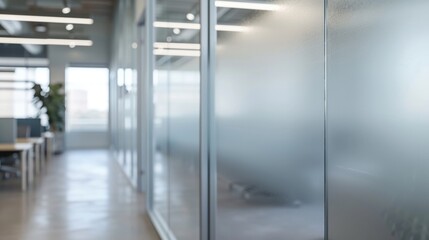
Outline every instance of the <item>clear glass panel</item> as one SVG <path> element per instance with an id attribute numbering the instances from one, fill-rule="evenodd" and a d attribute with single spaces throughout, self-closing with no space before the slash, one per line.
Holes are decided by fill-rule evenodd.
<path id="1" fill-rule="evenodd" d="M 161 215 L 164 221 L 178 240 L 186 240 L 199 239 L 199 228 L 200 224 L 199 211 L 199 201 L 200 197 L 199 190 L 199 138 L 200 126 L 199 121 L 200 115 L 199 111 L 200 71 L 199 57 L 200 53 L 199 46 L 199 0 L 156 0 L 155 29 L 155 65 L 153 86 L 154 100 L 154 140 L 155 144 L 154 159 L 154 210 Z"/>
<path id="2" fill-rule="evenodd" d="M 127 67 L 124 73 L 125 84 L 124 105 L 124 125 L 125 143 L 124 141 L 125 147 L 125 171 L 128 175 L 131 173 L 132 149 L 133 129 L 132 123 L 133 115 L 133 111 L 132 104 L 133 106 L 132 85 L 132 70 L 128 66 L 128 60 L 127 63 Z"/>
<path id="3" fill-rule="evenodd" d="M 273 239 L 310 240 L 324 239 L 324 0 L 260 1 L 249 1 L 216 1 L 217 11 L 217 60 L 215 86 L 215 117 L 216 125 L 218 205 L 216 234 L 218 240 L 232 240 L 243 239 L 250 240 Z"/>
<path id="4" fill-rule="evenodd" d="M 109 114 L 110 136 L 110 146 L 114 151 L 114 153 L 117 153 L 118 148 L 118 127 L 117 129 L 118 113 L 117 105 L 118 97 L 117 91 L 116 74 L 116 68 L 113 64 L 110 66 L 109 77 Z"/>
<path id="5" fill-rule="evenodd" d="M 117 102 L 117 111 L 118 119 L 117 123 L 118 135 L 118 155 L 117 159 L 120 164 L 123 165 L 125 160 L 124 155 L 125 157 L 125 153 L 124 148 L 125 148 L 124 129 L 124 88 L 125 90 L 124 83 L 124 69 L 120 67 L 117 70 L 116 81 L 117 79 L 117 93 L 118 97 Z"/>
<path id="6" fill-rule="evenodd" d="M 428 205 L 429 198 L 428 179 L 429 105 L 429 27 L 429 2 L 421 0 L 398 1 L 344 0 L 330 0 L 328 10 L 328 117 L 327 152 L 329 231 L 330 239 L 363 240 L 385 240 L 428 239 L 429 217 Z"/>
<path id="7" fill-rule="evenodd" d="M 167 223 L 169 218 L 169 183 L 168 152 L 167 145 L 168 131 L 167 127 L 168 115 L 168 85 L 167 80 L 168 74 L 164 71 L 155 71 L 153 75 L 154 80 L 153 85 L 154 107 L 153 133 L 154 135 L 153 172 L 153 198 L 154 210 L 158 212 Z"/>

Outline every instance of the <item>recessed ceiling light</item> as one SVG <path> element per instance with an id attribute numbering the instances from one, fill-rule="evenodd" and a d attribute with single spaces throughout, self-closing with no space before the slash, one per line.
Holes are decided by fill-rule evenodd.
<path id="1" fill-rule="evenodd" d="M 47 27 L 44 25 L 39 25 L 35 26 L 35 31 L 38 32 L 43 33 L 41 32 L 46 32 L 47 31 Z"/>
<path id="2" fill-rule="evenodd" d="M 177 35 L 181 33 L 181 30 L 178 28 L 174 28 L 173 31 L 173 33 Z"/>
<path id="3" fill-rule="evenodd" d="M 133 42 L 131 45 L 131 46 L 133 49 L 137 49 L 138 45 L 136 42 Z"/>
<path id="4" fill-rule="evenodd" d="M 189 21 L 193 21 L 195 19 L 195 15 L 191 13 L 188 13 L 186 16 L 186 17 Z"/>
<path id="5" fill-rule="evenodd" d="M 66 28 L 67 31 L 70 31 L 74 29 L 74 25 L 72 24 L 67 24 L 65 28 Z"/>
<path id="6" fill-rule="evenodd" d="M 172 37 L 170 36 L 169 35 L 166 39 L 167 42 L 171 42 L 172 41 Z"/>
<path id="7" fill-rule="evenodd" d="M 69 47 L 73 49 L 74 48 L 76 47 L 76 44 L 73 42 L 72 41 L 69 45 Z"/>
<path id="8" fill-rule="evenodd" d="M 69 7 L 65 7 L 62 9 L 62 13 L 65 14 L 69 14 L 71 12 L 71 8 Z"/>

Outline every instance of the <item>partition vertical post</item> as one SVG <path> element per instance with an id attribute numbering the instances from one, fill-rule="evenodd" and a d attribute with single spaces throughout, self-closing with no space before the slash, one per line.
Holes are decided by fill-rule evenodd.
<path id="1" fill-rule="evenodd" d="M 208 0 L 208 125 L 208 133 L 209 135 L 208 140 L 209 174 L 209 202 L 208 200 L 209 214 L 208 218 L 209 224 L 209 240 L 216 240 L 216 229 L 217 197 L 217 160 L 216 151 L 215 106 L 215 80 L 216 58 L 217 32 L 215 28 L 217 23 L 217 9 L 215 5 L 215 0 Z"/>
<path id="2" fill-rule="evenodd" d="M 209 119 L 209 101 L 210 103 L 209 90 L 210 73 L 209 56 L 209 0 L 200 0 L 200 22 L 201 26 L 200 37 L 201 44 L 200 71 L 201 76 L 200 79 L 200 182 L 199 180 L 200 188 L 200 240 L 209 240 L 209 193 L 208 189 L 209 183 Z"/>
<path id="3" fill-rule="evenodd" d="M 153 100 L 152 102 L 153 92 L 152 80 L 153 78 L 153 45 L 154 39 L 153 35 L 154 29 L 153 30 L 154 14 L 154 0 L 149 0 L 146 2 L 145 17 L 145 29 L 144 33 L 145 37 L 144 50 L 144 63 L 145 93 L 146 97 L 145 112 L 147 121 L 145 127 L 147 130 L 145 138 L 146 149 L 147 167 L 147 197 L 147 207 L 151 212 L 153 209 L 153 148 L 153 123 L 152 125 L 153 117 Z"/>
<path id="4" fill-rule="evenodd" d="M 145 66 L 144 67 L 146 57 L 145 52 L 144 46 L 147 45 L 142 46 L 144 34 L 146 28 L 139 23 L 137 26 L 138 42 L 139 40 L 138 46 L 137 69 L 138 74 L 137 85 L 137 128 L 138 132 L 137 141 L 137 166 L 138 170 L 137 185 L 139 191 L 143 192 L 148 189 L 146 184 L 148 180 L 147 175 L 148 170 L 147 165 L 148 160 L 147 155 L 148 148 L 147 135 L 148 130 L 147 127 L 148 126 L 147 122 L 149 117 L 147 113 L 149 100 L 147 97 L 147 85 L 148 80 L 146 77 L 147 70 Z"/>
<path id="5" fill-rule="evenodd" d="M 215 28 L 217 20 L 216 15 L 215 0 L 201 0 L 201 78 L 201 103 L 200 107 L 201 119 L 200 125 L 201 129 L 200 133 L 201 159 L 200 189 L 201 199 L 201 240 L 212 240 L 216 239 L 215 233 L 217 188 L 216 185 L 216 171 L 215 142 L 215 134 L 213 134 L 215 129 L 214 118 L 214 91 L 215 55 L 217 38 Z"/>
<path id="6" fill-rule="evenodd" d="M 324 225 L 325 240 L 329 239 L 328 232 L 328 196 L 327 173 L 327 123 L 328 119 L 327 112 L 328 105 L 327 98 L 328 90 L 327 86 L 328 82 L 327 66 L 328 56 L 327 58 L 328 42 L 327 33 L 328 29 L 327 20 L 327 14 L 328 0 L 324 0 L 324 221 L 325 227 Z"/>
<path id="7" fill-rule="evenodd" d="M 137 52 L 138 54 L 136 59 L 137 63 L 136 67 L 138 75 L 137 78 L 137 108 L 136 106 L 137 114 L 137 170 L 137 189 L 142 192 L 146 190 L 145 186 L 143 185 L 144 181 L 145 171 L 145 167 L 143 163 L 147 160 L 145 154 L 147 151 L 147 146 L 145 137 L 147 132 L 146 125 L 146 115 L 145 113 L 147 102 L 145 91 L 145 85 L 146 81 L 144 67 L 141 65 L 144 63 L 143 59 L 145 55 L 143 49 L 141 45 L 143 36 L 141 29 L 145 29 L 137 22 L 137 40 L 138 38 Z"/>

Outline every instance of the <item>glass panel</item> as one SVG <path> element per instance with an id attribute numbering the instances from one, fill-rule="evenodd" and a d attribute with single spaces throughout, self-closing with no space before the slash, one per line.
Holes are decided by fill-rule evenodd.
<path id="1" fill-rule="evenodd" d="M 421 0 L 400 1 L 342 0 L 330 0 L 328 11 L 328 111 L 327 158 L 329 213 L 329 239 L 363 240 L 382 240 L 428 239 L 429 215 L 427 204 L 429 200 L 428 178 L 429 156 L 428 144 L 429 140 L 429 44 L 429 30 L 427 26 L 429 22 L 429 2 Z"/>
<path id="2" fill-rule="evenodd" d="M 199 133 L 200 129 L 199 120 L 200 116 L 199 111 L 200 72 L 199 59 L 199 17 L 199 0 L 156 0 L 155 45 L 154 53 L 155 57 L 155 66 L 153 87 L 154 95 L 154 138 L 155 143 L 154 160 L 154 208 L 162 217 L 178 240 L 186 240 L 199 239 L 199 228 L 200 224 L 199 211 Z M 191 13 L 193 18 L 189 17 Z"/>
<path id="3" fill-rule="evenodd" d="M 114 117 L 113 127 L 114 131 L 113 139 L 116 143 L 116 147 L 117 159 L 127 176 L 136 187 L 137 185 L 137 132 L 137 78 L 136 74 L 137 54 L 136 50 L 137 46 L 135 39 L 137 29 L 137 25 L 134 19 L 134 1 L 121 1 L 117 3 L 116 16 L 114 20 L 114 32 L 112 58 L 111 70 L 114 75 L 113 80 L 115 81 L 114 91 L 115 97 L 112 103 L 114 106 L 112 110 Z"/>
<path id="4" fill-rule="evenodd" d="M 133 128 L 133 110 L 132 106 L 133 104 L 132 81 L 132 71 L 130 68 L 126 68 L 124 78 L 125 76 L 125 84 L 124 107 L 124 132 L 125 136 L 124 140 L 125 148 L 125 158 L 126 160 L 125 171 L 127 174 L 131 174 L 132 152 Z"/>
<path id="5" fill-rule="evenodd" d="M 168 137 L 168 130 L 167 126 L 168 116 L 168 85 L 167 80 L 168 74 L 164 71 L 155 71 L 153 75 L 154 81 L 153 85 L 154 105 L 154 118 L 153 122 L 154 130 L 153 128 L 154 140 L 153 168 L 153 174 L 154 178 L 153 183 L 153 198 L 154 210 L 158 212 L 167 223 L 169 218 L 169 193 L 169 184 L 168 151 L 167 141 Z"/>
<path id="6" fill-rule="evenodd" d="M 324 239 L 324 0 L 274 1 L 240 1 L 217 1 L 217 59 L 215 89 L 215 115 L 216 125 L 218 205 L 216 235 L 219 240 L 242 240 L 279 239 L 308 240 Z"/>
<path id="7" fill-rule="evenodd" d="M 124 52 L 123 53 L 123 63 L 125 68 L 124 73 L 124 84 L 125 88 L 124 103 L 124 120 L 125 142 L 125 171 L 131 180 L 133 184 L 137 184 L 136 176 L 134 173 L 134 169 L 136 169 L 136 155 L 135 157 L 136 150 L 136 146 L 135 144 L 137 139 L 136 122 L 137 115 L 136 114 L 137 110 L 136 105 L 136 82 L 135 73 L 136 63 L 135 56 L 136 52 L 133 46 L 134 38 L 134 34 L 136 30 L 134 19 L 134 1 L 124 1 L 126 15 L 123 16 L 124 26 L 130 26 L 132 27 L 122 29 L 124 30 L 122 43 Z"/>
<path id="8" fill-rule="evenodd" d="M 118 122 L 117 120 L 118 136 L 118 157 L 117 159 L 120 164 L 123 165 L 125 164 L 125 147 L 124 126 L 124 97 L 125 93 L 124 78 L 124 70 L 121 66 L 117 70 L 116 81 L 117 79 L 117 96 L 118 94 L 117 106 Z"/>

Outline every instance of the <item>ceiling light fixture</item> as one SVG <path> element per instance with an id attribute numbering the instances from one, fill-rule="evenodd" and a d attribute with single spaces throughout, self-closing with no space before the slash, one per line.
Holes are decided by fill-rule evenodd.
<path id="1" fill-rule="evenodd" d="M 154 51 L 154 55 L 168 56 L 172 56 L 189 57 L 199 57 L 200 55 L 200 51 L 190 50 L 173 50 L 159 49 L 155 49 Z"/>
<path id="2" fill-rule="evenodd" d="M 215 5 L 216 7 L 229 8 L 243 9 L 254 10 L 273 11 L 275 11 L 280 10 L 280 6 L 275 4 L 263 3 L 245 2 L 225 1 L 215 1 Z"/>
<path id="3" fill-rule="evenodd" d="M 67 31 L 72 31 L 74 29 L 74 25 L 72 24 L 67 24 L 65 28 Z"/>
<path id="4" fill-rule="evenodd" d="M 180 28 L 174 28 L 173 31 L 173 33 L 177 35 L 181 33 L 181 32 Z"/>
<path id="5" fill-rule="evenodd" d="M 67 0 L 63 0 L 63 4 L 64 6 L 62 10 L 62 13 L 65 14 L 69 14 L 71 12 L 71 8 L 70 8 Z"/>
<path id="6" fill-rule="evenodd" d="M 37 22 L 54 23 L 75 24 L 79 24 L 90 25 L 94 23 L 93 19 L 89 18 L 67 17 L 42 16 L 31 15 L 9 14 L 0 14 L 0 20 L 11 20 L 27 22 Z"/>
<path id="7" fill-rule="evenodd" d="M 165 22 L 157 21 L 155 22 L 154 23 L 154 27 L 161 28 L 175 28 L 190 29 L 199 30 L 200 28 L 200 24 L 196 23 L 190 23 L 172 22 Z"/>
<path id="8" fill-rule="evenodd" d="M 164 49 L 166 48 L 173 49 L 192 50 L 200 50 L 200 44 L 188 43 L 178 43 L 160 42 L 155 42 L 154 45 L 155 48 L 160 48 Z"/>
<path id="9" fill-rule="evenodd" d="M 200 30 L 200 24 L 196 23 L 192 23 L 174 22 L 165 22 L 158 21 L 154 22 L 154 27 L 161 28 L 178 28 L 185 29 Z M 216 30 L 219 31 L 230 31 L 241 32 L 248 31 L 249 27 L 242 26 L 228 25 L 216 25 Z"/>
<path id="10" fill-rule="evenodd" d="M 72 41 L 69 45 L 69 47 L 73 49 L 74 48 L 76 47 L 76 44 L 73 42 Z"/>
<path id="11" fill-rule="evenodd" d="M 42 33 L 47 31 L 47 26 L 43 25 L 36 25 L 35 27 L 35 31 L 38 32 Z"/>
<path id="12" fill-rule="evenodd" d="M 190 21 L 193 21 L 195 19 L 195 15 L 191 13 L 189 13 L 186 15 L 186 19 Z"/>
<path id="13" fill-rule="evenodd" d="M 65 14 L 69 14 L 71 12 L 71 8 L 67 7 L 65 7 L 62 9 L 62 13 Z"/>
<path id="14" fill-rule="evenodd" d="M 68 46 L 72 45 L 79 46 L 92 46 L 93 42 L 91 40 L 79 39 L 66 39 L 44 38 L 29 38 L 9 37 L 0 37 L 0 43 L 7 44 L 21 44 L 48 45 L 61 45 Z"/>
<path id="15" fill-rule="evenodd" d="M 227 25 L 216 25 L 215 28 L 217 31 L 221 31 L 238 32 L 245 32 L 249 30 L 249 28 L 244 26 Z"/>

